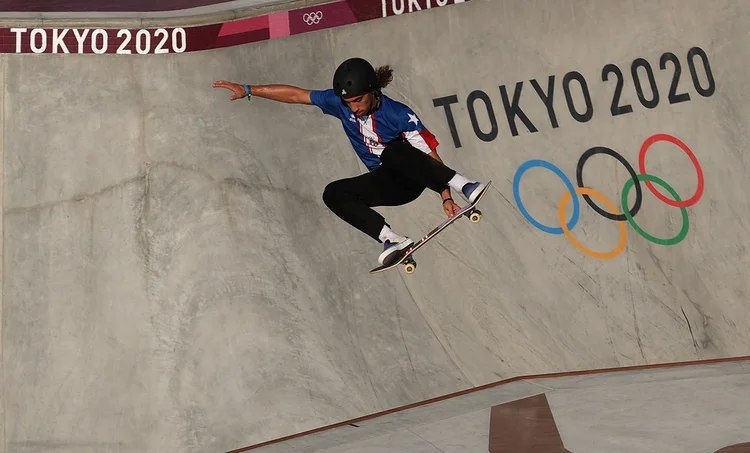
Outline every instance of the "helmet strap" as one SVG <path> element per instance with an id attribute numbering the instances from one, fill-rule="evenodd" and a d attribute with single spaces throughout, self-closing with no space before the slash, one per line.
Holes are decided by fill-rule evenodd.
<path id="1" fill-rule="evenodd" d="M 370 112 L 369 113 L 371 114 L 379 109 L 381 105 L 381 94 L 378 90 L 374 90 L 373 93 L 375 99 L 374 102 L 373 106 Z"/>

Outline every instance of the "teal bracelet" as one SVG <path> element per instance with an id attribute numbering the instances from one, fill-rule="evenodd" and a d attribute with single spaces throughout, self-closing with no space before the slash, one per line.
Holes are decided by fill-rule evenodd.
<path id="1" fill-rule="evenodd" d="M 245 90 L 246 98 L 247 96 L 248 101 L 251 99 L 252 95 L 250 91 L 250 89 L 249 85 L 245 84 L 243 86 Z"/>

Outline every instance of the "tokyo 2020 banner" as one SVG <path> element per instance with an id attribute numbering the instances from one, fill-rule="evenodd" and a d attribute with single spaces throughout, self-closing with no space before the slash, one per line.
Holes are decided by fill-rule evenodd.
<path id="1" fill-rule="evenodd" d="M 184 53 L 234 46 L 321 30 L 366 21 L 394 16 L 462 3 L 470 0 L 340 0 L 329 3 L 223 23 L 191 27 L 128 29 L 84 28 L 39 28 L 15 27 L 0 29 L 0 53 L 47 54 L 103 54 L 136 55 Z"/>
<path id="2" fill-rule="evenodd" d="M 642 144 L 638 159 L 639 173 L 637 174 L 631 165 L 624 157 L 612 149 L 604 147 L 591 147 L 579 159 L 576 172 L 577 188 L 559 167 L 548 161 L 539 159 L 527 161 L 517 169 L 513 182 L 513 192 L 516 203 L 521 213 L 530 223 L 543 232 L 554 235 L 563 235 L 584 254 L 601 259 L 612 259 L 622 253 L 626 246 L 627 237 L 625 221 L 629 223 L 636 232 L 646 239 L 654 243 L 667 246 L 679 243 L 688 235 L 689 223 L 687 208 L 696 204 L 702 196 L 704 188 L 704 178 L 702 169 L 695 155 L 687 145 L 672 135 L 661 133 L 650 137 Z M 522 177 L 526 171 L 536 167 L 548 169 L 562 179 L 568 190 L 562 196 L 559 202 L 557 215 L 559 226 L 544 225 L 531 216 L 523 204 L 520 189 Z M 686 200 L 682 200 L 672 186 L 657 176 L 648 173 L 645 167 L 645 160 L 647 152 L 652 145 L 660 141 L 669 142 L 677 146 L 687 154 L 695 168 L 698 180 L 696 192 Z M 617 206 L 598 191 L 585 186 L 583 179 L 583 168 L 588 159 L 596 154 L 604 154 L 612 157 L 623 165 L 631 177 L 624 185 L 621 196 L 622 212 L 618 212 Z M 572 231 L 578 222 L 580 214 L 580 205 L 578 195 L 580 195 L 592 209 L 606 219 L 618 222 L 620 241 L 612 251 L 598 252 L 586 247 L 574 237 Z M 666 205 L 680 209 L 682 216 L 682 228 L 673 238 L 659 238 L 647 232 L 638 225 L 635 218 L 641 207 L 643 194 L 640 182 L 644 182 L 649 191 Z M 571 219 L 565 222 L 565 209 L 572 199 L 573 211 Z M 635 188 L 635 200 L 632 207 L 628 208 L 628 195 Z M 656 190 L 654 184 L 663 188 L 671 195 L 671 199 Z M 606 210 L 593 201 L 592 196 L 605 206 Z"/>

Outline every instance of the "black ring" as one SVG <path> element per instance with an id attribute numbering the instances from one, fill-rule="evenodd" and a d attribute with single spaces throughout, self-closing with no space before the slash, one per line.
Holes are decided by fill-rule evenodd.
<path id="1" fill-rule="evenodd" d="M 584 163 L 592 156 L 598 154 L 606 154 L 611 156 L 618 160 L 626 169 L 635 182 L 636 198 L 633 208 L 629 211 L 631 216 L 635 216 L 641 207 L 642 199 L 642 189 L 637 175 L 631 165 L 620 154 L 609 148 L 603 147 L 592 147 L 581 156 L 578 162 L 576 174 L 578 187 L 584 188 L 582 175 Z M 583 195 L 583 197 L 590 207 L 607 219 L 618 221 L 626 221 L 627 217 L 623 214 L 613 214 L 603 210 L 594 203 L 588 195 Z"/>

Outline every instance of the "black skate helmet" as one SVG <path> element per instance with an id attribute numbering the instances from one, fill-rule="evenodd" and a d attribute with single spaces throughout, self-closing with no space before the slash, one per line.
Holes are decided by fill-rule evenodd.
<path id="1" fill-rule="evenodd" d="M 335 92 L 339 97 L 346 98 L 362 95 L 372 91 L 376 89 L 377 80 L 376 73 L 372 65 L 366 60 L 359 58 L 350 58 L 339 65 L 333 77 L 333 88 Z"/>

